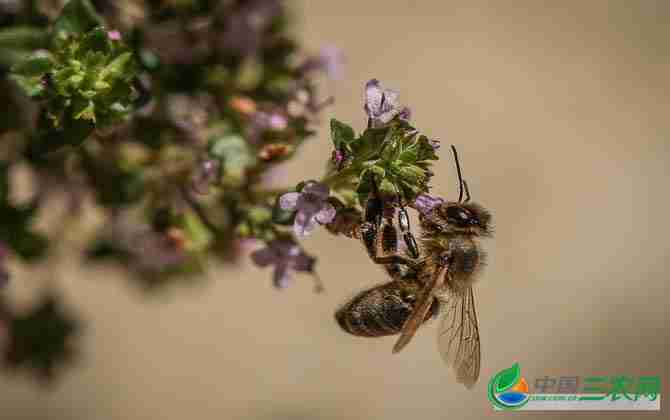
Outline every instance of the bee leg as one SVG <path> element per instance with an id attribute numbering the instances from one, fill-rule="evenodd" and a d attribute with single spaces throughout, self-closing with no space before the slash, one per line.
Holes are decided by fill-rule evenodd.
<path id="1" fill-rule="evenodd" d="M 396 278 L 401 277 L 401 272 L 400 265 L 408 266 L 412 268 L 416 267 L 416 263 L 398 253 L 398 235 L 396 229 L 392 224 L 384 223 L 384 203 L 380 196 L 376 183 L 373 179 L 372 186 L 372 191 L 366 202 L 365 208 L 364 221 L 359 228 L 361 239 L 372 261 L 377 264 L 385 266 L 384 268 L 391 277 Z"/>
<path id="2" fill-rule="evenodd" d="M 398 253 L 397 249 L 390 251 L 384 249 L 383 240 L 383 235 L 379 234 L 376 226 L 366 222 L 362 224 L 360 230 L 362 239 L 365 245 L 371 259 L 374 263 L 386 266 L 388 272 L 394 265 L 404 265 L 413 269 L 418 270 L 420 267 L 418 261 Z"/>
<path id="3" fill-rule="evenodd" d="M 398 215 L 398 224 L 403 237 L 403 239 L 407 247 L 408 254 L 413 258 L 419 258 L 419 251 L 417 243 L 414 236 L 411 231 L 410 225 L 409 216 L 404 206 L 401 205 Z"/>

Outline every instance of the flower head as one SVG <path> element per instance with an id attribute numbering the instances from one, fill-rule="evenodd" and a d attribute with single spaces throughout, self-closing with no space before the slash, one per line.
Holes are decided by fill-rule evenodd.
<path id="1" fill-rule="evenodd" d="M 405 119 L 409 119 L 410 113 L 408 108 L 400 105 L 398 101 L 398 93 L 392 90 L 382 88 L 380 82 L 376 79 L 372 79 L 366 83 L 365 102 L 364 108 L 369 118 L 370 126 L 374 128 L 382 127 L 392 121 L 395 117 L 400 115 Z"/>
<path id="2" fill-rule="evenodd" d="M 297 211 L 294 224 L 294 230 L 297 236 L 305 236 L 311 232 L 316 227 L 316 223 L 325 224 L 330 223 L 335 216 L 336 212 L 335 208 L 327 201 L 330 193 L 328 186 L 314 181 L 309 181 L 305 185 L 301 192 L 292 192 L 282 195 L 279 202 L 281 209 L 289 211 Z"/>
<path id="3" fill-rule="evenodd" d="M 306 254 L 295 242 L 287 239 L 275 239 L 267 244 L 265 248 L 255 251 L 251 255 L 252 261 L 257 265 L 261 267 L 274 266 L 273 283 L 276 288 L 282 289 L 288 286 L 291 280 L 291 275 L 292 271 L 301 272 L 314 273 L 315 258 Z"/>

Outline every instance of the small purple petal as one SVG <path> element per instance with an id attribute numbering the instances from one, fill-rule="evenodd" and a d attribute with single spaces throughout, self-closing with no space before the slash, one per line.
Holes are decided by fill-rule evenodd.
<path id="1" fill-rule="evenodd" d="M 210 184 L 215 181 L 218 173 L 220 164 L 218 160 L 208 159 L 201 162 L 199 166 L 196 170 L 191 182 L 192 188 L 197 194 L 205 195 L 209 193 Z"/>
<path id="2" fill-rule="evenodd" d="M 429 143 L 434 150 L 438 150 L 439 149 L 441 145 L 439 140 L 435 139 L 431 139 L 430 138 Z"/>
<path id="3" fill-rule="evenodd" d="M 315 181 L 307 182 L 302 191 L 305 194 L 312 194 L 319 198 L 324 200 L 328 198 L 329 194 L 329 187 L 326 185 Z"/>
<path id="4" fill-rule="evenodd" d="M 111 30 L 107 32 L 107 34 L 110 40 L 119 41 L 120 41 L 122 37 L 120 32 L 117 30 Z"/>
<path id="5" fill-rule="evenodd" d="M 398 100 L 399 95 L 396 91 L 382 88 L 378 80 L 372 79 L 366 84 L 365 95 L 365 104 L 364 108 L 370 120 L 371 126 L 375 128 L 382 127 L 390 122 L 400 114 L 402 119 L 408 119 L 410 115 L 409 109 L 401 106 Z"/>
<path id="6" fill-rule="evenodd" d="M 270 128 L 277 131 L 282 131 L 286 129 L 288 125 L 288 123 L 287 119 L 283 115 L 277 114 L 273 114 L 269 117 L 268 124 L 269 128 Z"/>
<path id="7" fill-rule="evenodd" d="M 403 107 L 398 115 L 401 120 L 408 121 L 411 119 L 411 109 L 408 107 Z"/>
<path id="8" fill-rule="evenodd" d="M 276 252 L 275 252 L 269 247 L 254 251 L 251 255 L 251 258 L 254 263 L 255 264 L 261 267 L 265 267 L 269 265 L 277 263 L 279 259 Z"/>
<path id="9" fill-rule="evenodd" d="M 380 87 L 380 82 L 376 79 L 372 79 L 366 83 L 365 96 L 365 110 L 370 118 L 374 118 L 380 113 L 383 93 Z"/>
<path id="10" fill-rule="evenodd" d="M 313 214 L 302 212 L 298 212 L 295 218 L 294 225 L 294 231 L 297 236 L 302 237 L 306 236 L 312 232 L 316 226 L 316 222 Z"/>
<path id="11" fill-rule="evenodd" d="M 334 150 L 331 155 L 331 159 L 334 164 L 338 166 L 343 162 L 344 158 L 344 153 L 340 150 Z"/>
<path id="12" fill-rule="evenodd" d="M 313 194 L 301 193 L 297 203 L 297 208 L 299 212 L 301 212 L 312 215 L 316 214 L 322 208 L 323 204 L 323 200 L 317 196 Z"/>
<path id="13" fill-rule="evenodd" d="M 332 204 L 326 202 L 321 210 L 315 216 L 317 221 L 322 224 L 326 224 L 331 222 L 335 217 L 336 211 Z"/>
<path id="14" fill-rule="evenodd" d="M 290 192 L 282 195 L 279 201 L 280 207 L 284 210 L 289 211 L 293 211 L 297 208 L 297 204 L 300 197 L 302 193 L 294 192 Z"/>
<path id="15" fill-rule="evenodd" d="M 297 256 L 301 254 L 302 251 L 298 245 L 288 241 L 285 242 L 288 244 L 285 248 L 285 256 L 288 257 L 292 258 Z"/>
<path id="16" fill-rule="evenodd" d="M 280 289 L 287 288 L 291 281 L 291 278 L 288 266 L 285 262 L 277 265 L 274 270 L 273 275 L 273 284 L 275 288 Z"/>
<path id="17" fill-rule="evenodd" d="M 320 53 L 320 59 L 323 65 L 324 70 L 329 78 L 337 80 L 341 78 L 343 73 L 344 55 L 343 51 L 339 48 L 332 46 L 325 46 Z"/>
<path id="18" fill-rule="evenodd" d="M 382 112 L 387 112 L 393 110 L 398 110 L 398 114 L 400 112 L 398 98 L 400 94 L 396 91 L 387 89 L 383 89 L 383 101 L 381 109 Z"/>
<path id="19" fill-rule="evenodd" d="M 398 115 L 400 111 L 399 110 L 394 108 L 395 109 L 390 109 L 389 111 L 382 113 L 377 116 L 373 122 L 377 122 L 377 124 L 373 124 L 374 127 L 379 126 L 379 122 L 382 125 L 387 124 L 391 121 Z"/>
<path id="20" fill-rule="evenodd" d="M 425 194 L 420 194 L 422 195 L 417 196 L 415 200 L 414 206 L 421 214 L 425 214 L 429 213 L 432 209 L 441 204 L 444 203 L 444 200 L 438 197 L 433 197 L 429 195 Z"/>

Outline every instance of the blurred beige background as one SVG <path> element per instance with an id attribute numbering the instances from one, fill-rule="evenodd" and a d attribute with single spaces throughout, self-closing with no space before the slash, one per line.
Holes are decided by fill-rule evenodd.
<path id="1" fill-rule="evenodd" d="M 668 242 L 670 127 L 670 1 L 514 1 L 489 3 L 438 1 L 300 1 L 295 4 L 299 30 L 313 50 L 326 43 L 340 46 L 348 55 L 345 80 L 327 85 L 338 101 L 325 114 L 320 134 L 304 149 L 302 159 L 291 166 L 289 183 L 320 174 L 330 149 L 326 122 L 332 115 L 363 128 L 362 86 L 372 76 L 401 92 L 401 99 L 413 108 L 415 125 L 429 135 L 458 146 L 474 199 L 488 206 L 495 214 L 496 236 L 486 244 L 492 258 L 476 290 L 484 355 L 480 382 L 471 392 L 456 384 L 435 349 L 435 324 L 425 327 L 410 346 L 399 355 L 391 355 L 392 339 L 356 339 L 340 331 L 332 318 L 334 309 L 354 292 L 384 278 L 355 243 L 319 232 L 304 243 L 307 249 L 321 256 L 319 269 L 328 293 L 314 296 L 310 278 L 301 276 L 293 287 L 280 293 L 270 287 L 270 273 L 247 265 L 212 270 L 209 281 L 194 287 L 181 287 L 148 299 L 126 283 L 120 271 L 104 271 L 72 264 L 62 268 L 61 278 L 68 300 L 88 320 L 82 361 L 53 389 L 41 390 L 23 377 L 0 378 L 0 418 L 5 419 L 341 419 L 479 419 L 494 416 L 530 416 L 522 413 L 493 413 L 485 393 L 489 377 L 518 360 L 527 379 L 541 376 L 662 374 L 666 391 L 670 377 L 668 289 L 670 258 Z M 436 168 L 436 192 L 453 197 L 455 181 L 447 148 Z M 636 413 L 535 413 L 531 418 L 644 418 L 660 414 Z"/>

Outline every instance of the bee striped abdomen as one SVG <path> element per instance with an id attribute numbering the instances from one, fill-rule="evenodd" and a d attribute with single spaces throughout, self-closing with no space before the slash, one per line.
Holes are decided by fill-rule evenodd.
<path id="1" fill-rule="evenodd" d="M 393 281 L 361 292 L 337 311 L 335 317 L 341 328 L 351 334 L 359 336 L 374 337 L 398 334 L 414 308 L 414 294 L 416 287 L 403 281 Z M 428 315 L 427 319 L 437 312 L 437 300 Z"/>

